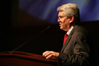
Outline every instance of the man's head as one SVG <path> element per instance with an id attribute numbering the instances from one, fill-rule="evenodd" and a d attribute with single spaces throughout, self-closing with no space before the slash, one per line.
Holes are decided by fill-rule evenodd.
<path id="1" fill-rule="evenodd" d="M 58 17 L 58 21 L 60 25 L 60 29 L 65 30 L 63 31 L 68 31 L 68 30 L 71 26 L 76 24 L 80 21 L 79 10 L 79 9 L 76 4 L 70 3 L 66 4 L 65 4 L 57 8 L 57 9 L 59 12 Z"/>

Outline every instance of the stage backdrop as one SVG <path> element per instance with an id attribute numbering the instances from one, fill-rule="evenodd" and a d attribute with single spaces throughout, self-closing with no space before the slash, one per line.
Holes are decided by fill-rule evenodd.
<path id="1" fill-rule="evenodd" d="M 17 19 L 13 21 L 12 22 L 12 26 L 15 27 L 19 27 L 17 26 L 21 27 L 34 26 L 41 25 L 54 24 L 58 24 L 57 20 L 58 16 L 57 16 L 58 14 L 57 7 L 63 5 L 61 4 L 72 3 L 78 4 L 77 5 L 80 9 L 80 14 L 81 22 L 91 21 L 95 21 L 99 20 L 99 0 L 19 0 L 19 1 L 17 0 L 17 4 L 16 4 L 18 9 L 17 13 L 16 16 L 17 14 Z M 12 8 L 15 9 L 15 7 Z M 15 10 L 14 11 L 15 13 Z"/>

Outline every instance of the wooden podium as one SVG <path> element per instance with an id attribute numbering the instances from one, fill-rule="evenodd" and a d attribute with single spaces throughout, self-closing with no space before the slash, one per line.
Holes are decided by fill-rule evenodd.
<path id="1" fill-rule="evenodd" d="M 5 52 L 0 52 L 0 66 L 59 66 L 58 60 L 56 59 L 47 59 L 41 55 L 34 54 L 25 52 L 18 51 L 14 51 L 11 55 L 11 51 L 3 51 Z"/>

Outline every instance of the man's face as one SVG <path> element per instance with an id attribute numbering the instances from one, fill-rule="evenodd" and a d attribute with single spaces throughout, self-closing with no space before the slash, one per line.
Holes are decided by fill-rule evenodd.
<path id="1" fill-rule="evenodd" d="M 66 17 L 66 14 L 65 16 L 64 11 L 59 11 L 58 18 L 58 20 L 60 28 L 61 29 L 65 31 L 69 31 L 68 30 L 70 27 L 70 22 L 69 24 L 70 19 Z"/>

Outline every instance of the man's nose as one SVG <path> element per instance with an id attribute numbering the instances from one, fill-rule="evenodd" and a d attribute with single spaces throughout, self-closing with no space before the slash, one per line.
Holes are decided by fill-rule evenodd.
<path id="1" fill-rule="evenodd" d="M 59 18 L 58 19 L 58 20 L 56 21 L 61 22 Z"/>

